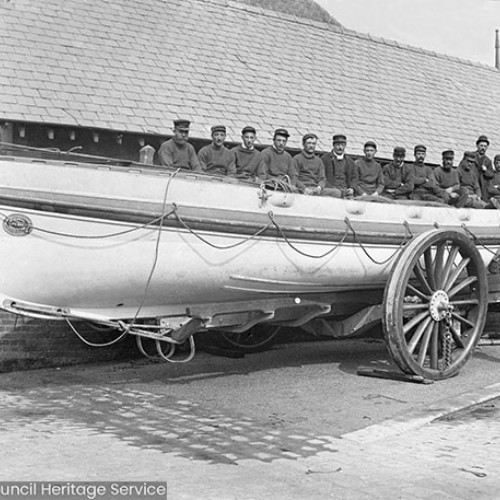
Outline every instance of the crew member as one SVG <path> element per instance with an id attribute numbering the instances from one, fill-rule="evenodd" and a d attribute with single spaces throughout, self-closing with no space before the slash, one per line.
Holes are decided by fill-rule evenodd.
<path id="1" fill-rule="evenodd" d="M 320 158 L 315 155 L 315 151 L 318 140 L 317 134 L 309 133 L 303 136 L 302 140 L 303 148 L 300 153 L 293 157 L 293 164 L 298 176 L 297 183 L 298 190 L 308 195 L 321 195 L 325 187 L 326 183 L 325 170 L 324 165 Z"/>
<path id="2" fill-rule="evenodd" d="M 367 141 L 364 145 L 364 158 L 360 158 L 355 161 L 355 163 L 357 170 L 357 184 L 355 190 L 356 195 L 365 196 L 378 196 L 384 191 L 384 180 L 381 165 L 374 159 L 377 149 L 376 143 L 372 141 Z"/>
<path id="3" fill-rule="evenodd" d="M 258 175 L 259 168 L 261 164 L 262 160 L 261 152 L 256 149 L 254 145 L 257 136 L 256 129 L 251 126 L 247 126 L 242 129 L 241 134 L 242 143 L 230 150 L 234 156 L 236 171 L 236 177 L 249 180 L 256 180 Z"/>
<path id="4" fill-rule="evenodd" d="M 225 147 L 224 143 L 226 139 L 226 127 L 223 125 L 212 126 L 211 131 L 212 143 L 204 147 L 199 151 L 198 156 L 199 161 L 203 169 L 208 173 L 217 175 L 234 176 L 236 173 L 236 169 L 234 155 L 229 149 Z"/>
<path id="5" fill-rule="evenodd" d="M 179 168 L 199 172 L 204 170 L 198 160 L 194 147 L 188 142 L 190 121 L 183 119 L 178 119 L 173 121 L 173 138 L 162 143 L 158 152 L 160 164 L 175 169 Z"/>
<path id="6" fill-rule="evenodd" d="M 292 186 L 296 186 L 297 176 L 293 163 L 291 155 L 285 149 L 289 136 L 288 130 L 280 128 L 275 130 L 273 138 L 273 145 L 267 148 L 262 151 L 262 161 L 259 173 L 259 178 L 263 180 L 275 179 L 284 180 Z"/>
<path id="7" fill-rule="evenodd" d="M 347 142 L 347 137 L 343 134 L 335 134 L 332 138 L 332 151 L 322 155 L 321 159 L 325 166 L 326 184 L 326 189 L 329 189 L 330 195 L 339 198 L 350 198 L 354 196 L 355 188 L 357 184 L 357 169 L 355 164 L 351 157 L 345 153 Z"/>
<path id="8" fill-rule="evenodd" d="M 405 163 L 404 162 L 406 151 L 404 147 L 395 147 L 393 151 L 393 161 L 387 164 L 383 167 L 384 183 L 384 190 L 381 194 L 385 197 L 393 199 L 410 199 L 414 186 L 414 180 L 413 167 Z"/>

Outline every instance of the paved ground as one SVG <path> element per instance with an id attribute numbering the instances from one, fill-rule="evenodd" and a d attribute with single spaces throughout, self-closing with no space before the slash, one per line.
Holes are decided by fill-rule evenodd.
<path id="1" fill-rule="evenodd" d="M 497 499 L 500 486 L 500 422 L 493 402 L 474 412 L 464 413 L 453 420 L 439 419 L 453 411 L 500 395 L 500 382 L 444 399 L 437 399 L 425 408 L 418 407 L 367 426 L 356 425 L 354 429 L 340 434 L 311 426 L 306 419 L 284 424 L 276 414 L 275 420 L 260 417 L 258 412 L 239 412 L 236 406 L 207 404 L 205 400 L 195 399 L 196 390 L 159 390 L 154 375 L 141 377 L 141 369 L 136 369 L 132 378 L 115 366 L 110 378 L 110 366 L 97 365 L 81 369 L 75 368 L 0 375 L 0 480 L 95 480 L 133 480 L 168 481 L 170 499 L 249 499 L 354 499 Z M 384 391 L 395 384 L 402 391 L 413 392 L 415 385 L 377 380 Z M 371 379 L 358 378 L 358 383 L 372 383 Z M 242 409 L 247 394 L 240 394 Z M 435 390 L 438 385 L 418 387 Z M 192 373 L 194 380 L 201 373 Z"/>

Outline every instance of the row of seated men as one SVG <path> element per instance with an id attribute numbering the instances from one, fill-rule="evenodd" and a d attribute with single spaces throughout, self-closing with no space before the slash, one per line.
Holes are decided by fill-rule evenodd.
<path id="1" fill-rule="evenodd" d="M 273 145 L 259 152 L 255 147 L 256 131 L 251 125 L 242 129 L 242 143 L 232 149 L 225 148 L 226 130 L 224 126 L 212 126 L 212 142 L 197 153 L 188 141 L 190 121 L 186 120 L 174 120 L 174 137 L 163 143 L 158 152 L 161 165 L 263 182 L 273 179 L 287 179 L 293 190 L 310 195 L 329 196 L 337 198 L 348 198 L 360 196 L 380 196 L 392 199 L 406 199 L 446 203 L 456 207 L 489 208 L 500 209 L 500 155 L 496 155 L 493 163 L 486 154 L 489 144 L 488 138 L 482 134 L 476 142 L 477 150 L 466 152 L 458 165 L 454 166 L 454 150 L 442 151 L 442 165 L 435 168 L 425 164 L 426 148 L 423 144 L 414 147 L 414 163 L 405 163 L 406 151 L 404 147 L 394 147 L 393 160 L 382 167 L 375 159 L 377 146 L 372 140 L 364 144 L 364 157 L 354 160 L 345 151 L 348 138 L 342 134 L 333 135 L 332 150 L 319 157 L 315 152 L 319 138 L 310 132 L 302 137 L 302 151 L 293 157 L 285 150 L 289 134 L 286 129 L 277 129 L 274 134 Z"/>

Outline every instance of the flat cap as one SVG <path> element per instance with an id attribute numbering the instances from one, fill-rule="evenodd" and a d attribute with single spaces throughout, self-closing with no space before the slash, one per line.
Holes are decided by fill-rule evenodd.
<path id="1" fill-rule="evenodd" d="M 275 130 L 274 135 L 273 137 L 275 138 L 277 136 L 282 136 L 286 138 L 288 138 L 290 135 L 288 131 L 286 129 L 282 128 L 279 128 Z"/>
<path id="2" fill-rule="evenodd" d="M 393 151 L 393 156 L 404 156 L 406 155 L 406 151 L 404 147 L 395 147 Z"/>
<path id="3" fill-rule="evenodd" d="M 494 163 L 495 162 L 500 160 L 500 154 L 496 154 L 498 155 L 495 155 L 494 159 Z"/>
<path id="4" fill-rule="evenodd" d="M 221 132 L 226 133 L 226 127 L 223 125 L 216 125 L 211 127 L 211 133 L 213 134 L 216 132 Z"/>
<path id="5" fill-rule="evenodd" d="M 347 137 L 343 134 L 335 134 L 334 136 L 333 134 L 332 141 L 334 143 L 346 143 L 347 141 Z"/>
<path id="6" fill-rule="evenodd" d="M 490 143 L 486 135 L 480 135 L 476 142 L 476 145 L 480 143 L 481 142 L 485 142 L 489 145 Z"/>
<path id="7" fill-rule="evenodd" d="M 464 154 L 464 159 L 471 161 L 477 162 L 476 161 L 476 157 L 475 152 L 471 151 L 466 151 Z"/>
<path id="8" fill-rule="evenodd" d="M 302 141 L 304 143 L 309 139 L 314 139 L 318 140 L 318 136 L 316 134 L 312 133 L 308 133 L 303 136 Z"/>
<path id="9" fill-rule="evenodd" d="M 377 149 L 377 146 L 375 142 L 373 141 L 368 141 L 364 144 L 364 148 L 371 147 Z"/>
<path id="10" fill-rule="evenodd" d="M 454 157 L 454 151 L 452 150 L 445 150 L 442 152 L 442 156 L 443 158 L 448 157 Z"/>
<path id="11" fill-rule="evenodd" d="M 419 151 L 426 152 L 427 150 L 426 146 L 422 144 L 419 144 L 414 147 L 414 153 L 418 152 Z"/>
<path id="12" fill-rule="evenodd" d="M 177 119 L 173 121 L 174 127 L 180 130 L 189 130 L 190 124 L 191 123 L 189 120 L 183 119 Z"/>
<path id="13" fill-rule="evenodd" d="M 242 129 L 241 134 L 244 135 L 246 133 L 251 133 L 256 134 L 256 129 L 254 127 L 250 126 L 246 126 Z"/>

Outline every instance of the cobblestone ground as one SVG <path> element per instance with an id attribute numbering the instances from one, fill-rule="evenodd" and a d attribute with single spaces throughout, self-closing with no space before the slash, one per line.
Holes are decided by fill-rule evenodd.
<path id="1" fill-rule="evenodd" d="M 500 422 L 495 412 L 471 413 L 449 421 L 439 420 L 397 435 L 389 434 L 373 442 L 368 431 L 354 440 L 346 435 L 344 439 L 303 431 L 298 427 L 292 432 L 265 429 L 258 420 L 222 411 L 210 413 L 194 402 L 151 393 L 147 391 L 105 386 L 70 385 L 38 388 L 22 392 L 0 391 L 0 465 L 0 480 L 90 480 L 167 481 L 169 485 L 169 499 L 341 499 L 363 500 L 368 499 L 498 499 L 500 487 Z"/>

